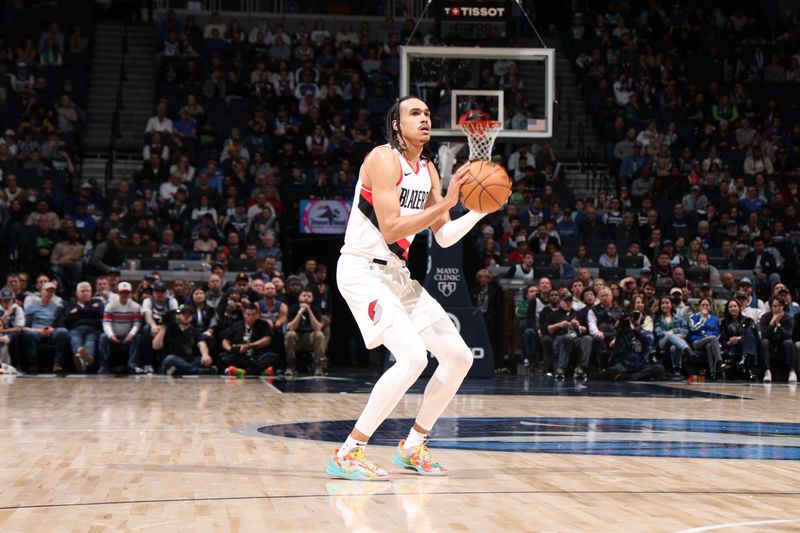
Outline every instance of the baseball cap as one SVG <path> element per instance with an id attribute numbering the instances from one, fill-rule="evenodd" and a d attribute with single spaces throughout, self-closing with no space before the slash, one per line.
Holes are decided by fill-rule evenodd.
<path id="1" fill-rule="evenodd" d="M 3 133 L 7 136 L 16 136 L 16 134 L 15 130 L 11 129 L 8 129 Z"/>
<path id="2" fill-rule="evenodd" d="M 651 268 L 647 267 L 645 267 L 640 270 L 640 275 L 643 275 L 647 274 L 648 275 L 652 273 L 652 272 Z"/>
<path id="3" fill-rule="evenodd" d="M 81 189 L 92 189 L 92 184 L 88 181 L 84 181 L 81 185 Z"/>
<path id="4" fill-rule="evenodd" d="M 286 284 L 288 284 L 294 281 L 299 282 L 297 283 L 302 283 L 302 281 L 299 276 L 295 275 L 291 275 L 286 278 Z"/>
<path id="5" fill-rule="evenodd" d="M 753 284 L 749 277 L 745 277 L 741 279 L 738 284 L 739 286 L 746 285 L 752 286 Z"/>
<path id="6" fill-rule="evenodd" d="M 567 292 L 565 292 L 561 294 L 561 300 L 564 301 L 571 301 L 573 298 L 571 294 Z"/>
<path id="7" fill-rule="evenodd" d="M 3 300 L 14 299 L 14 293 L 10 288 L 6 287 L 0 290 L 0 300 Z"/>
<path id="8" fill-rule="evenodd" d="M 779 294 L 784 293 L 788 293 L 790 292 L 786 287 L 782 287 L 776 292 Z M 0 298 L 2 298 L 2 292 L 0 292 Z"/>
<path id="9" fill-rule="evenodd" d="M 149 282 L 153 282 L 156 281 L 156 278 L 154 274 L 150 273 L 148 274 L 146 274 L 143 279 Z"/>
<path id="10" fill-rule="evenodd" d="M 691 188 L 691 190 L 696 191 L 701 191 L 701 187 L 698 185 L 693 185 Z"/>
<path id="11" fill-rule="evenodd" d="M 132 287 L 130 283 L 126 282 L 120 282 L 118 286 L 118 292 L 130 292 L 132 291 Z"/>
<path id="12" fill-rule="evenodd" d="M 239 273 L 236 278 L 236 282 L 243 281 L 248 281 L 249 283 L 249 277 L 246 273 L 242 272 L 243 273 Z"/>
<path id="13" fill-rule="evenodd" d="M 526 239 L 524 235 L 518 235 L 515 240 L 516 243 L 526 242 Z"/>
<path id="14" fill-rule="evenodd" d="M 672 245 L 674 244 L 672 240 L 671 239 L 667 239 L 663 241 L 662 242 L 662 246 Z"/>
<path id="15" fill-rule="evenodd" d="M 42 287 L 46 290 L 50 290 L 50 289 L 54 290 L 57 288 L 55 283 L 51 282 L 45 282 Z"/>
<path id="16" fill-rule="evenodd" d="M 193 309 L 189 306 L 185 304 L 181 304 L 177 309 L 178 313 L 185 314 L 191 314 L 193 313 Z"/>
<path id="17" fill-rule="evenodd" d="M 734 295 L 734 298 L 735 300 L 748 299 L 748 297 L 746 293 L 742 291 L 736 291 Z"/>
<path id="18" fill-rule="evenodd" d="M 488 234 L 492 235 L 495 233 L 493 228 L 491 226 L 487 226 L 483 228 L 482 233 L 483 234 Z"/>
<path id="19" fill-rule="evenodd" d="M 678 287 L 674 287 L 670 290 L 669 294 L 671 295 L 676 294 L 681 294 L 682 296 L 682 290 Z"/>
<path id="20" fill-rule="evenodd" d="M 166 291 L 166 286 L 163 282 L 159 281 L 157 281 L 153 286 L 154 291 Z"/>

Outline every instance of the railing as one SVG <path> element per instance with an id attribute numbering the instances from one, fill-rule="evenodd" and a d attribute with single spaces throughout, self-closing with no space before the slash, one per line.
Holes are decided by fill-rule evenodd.
<path id="1" fill-rule="evenodd" d="M 128 45 L 128 22 L 126 19 L 124 27 L 120 50 L 121 56 L 117 90 L 115 96 L 115 106 L 112 114 L 111 125 L 109 136 L 108 153 L 106 161 L 104 176 L 105 180 L 104 186 L 104 190 L 106 197 L 108 196 L 110 183 L 113 179 L 113 170 L 116 157 L 116 144 L 121 135 L 120 112 L 125 109 L 123 101 L 123 90 L 124 84 L 127 80 L 126 71 L 126 57 L 129 52 Z"/>
<path id="2" fill-rule="evenodd" d="M 302 0 L 287 1 L 283 0 L 162 0 L 155 0 L 155 6 L 156 10 L 165 10 L 169 9 L 194 11 L 208 13 L 219 11 L 245 13 L 256 16 L 266 14 L 277 15 L 284 15 L 288 13 L 300 13 L 325 15 L 325 11 L 317 10 L 316 2 L 306 2 Z M 372 13 L 373 15 L 390 16 L 408 18 L 417 18 L 425 9 L 429 0 L 389 0 L 385 2 L 386 7 L 384 13 Z M 358 16 L 366 14 L 355 10 L 350 15 Z M 370 5 L 366 1 L 364 7 Z"/>

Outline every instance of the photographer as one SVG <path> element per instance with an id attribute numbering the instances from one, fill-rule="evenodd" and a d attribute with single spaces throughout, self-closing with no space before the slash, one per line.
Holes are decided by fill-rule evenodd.
<path id="1" fill-rule="evenodd" d="M 181 305 L 177 311 L 177 317 L 175 312 L 170 312 L 162 317 L 163 321 L 152 342 L 152 347 L 154 351 L 164 350 L 165 356 L 160 372 L 168 375 L 199 374 L 214 375 L 218 373 L 217 367 L 213 365 L 207 344 L 201 337 L 197 329 L 192 326 L 193 309 L 186 305 Z"/>
<path id="2" fill-rule="evenodd" d="M 616 324 L 617 334 L 613 342 L 615 363 L 606 373 L 611 379 L 635 381 L 644 380 L 659 380 L 664 378 L 664 368 L 661 364 L 651 362 L 650 355 L 653 344 L 653 334 L 641 327 L 645 317 L 640 311 L 635 310 L 622 315 Z"/>
<path id="3" fill-rule="evenodd" d="M 222 333 L 222 348 L 226 352 L 222 354 L 221 359 L 226 374 L 235 376 L 240 368 L 250 375 L 260 375 L 270 368 L 276 369 L 280 362 L 280 356 L 267 350 L 272 341 L 272 329 L 267 322 L 260 319 L 260 314 L 257 304 L 248 302 L 241 305 L 243 310 L 243 319 L 237 322 Z"/>
<path id="4" fill-rule="evenodd" d="M 579 358 L 573 375 L 577 379 L 587 379 L 586 371 L 591 353 L 591 338 L 582 335 L 582 328 L 576 313 L 572 308 L 572 295 L 566 291 L 560 298 L 559 308 L 547 314 L 545 321 L 544 328 L 553 339 L 553 353 L 556 359 L 555 379 L 564 380 L 565 369 L 574 350 L 578 348 Z"/>
<path id="5" fill-rule="evenodd" d="M 315 365 L 314 375 L 324 375 L 327 365 L 327 360 L 325 356 L 325 338 L 322 330 L 321 313 L 313 304 L 313 292 L 307 288 L 303 288 L 298 295 L 298 302 L 290 307 L 288 315 L 289 319 L 285 336 L 286 364 L 286 376 L 294 375 L 295 369 L 296 351 L 313 349 Z"/>
<path id="6" fill-rule="evenodd" d="M 242 296 L 242 291 L 235 287 L 228 290 L 225 296 L 222 297 L 216 309 L 216 322 L 213 328 L 215 338 L 221 332 L 232 326 L 237 322 L 243 319 L 243 305 L 250 302 L 248 298 Z"/>

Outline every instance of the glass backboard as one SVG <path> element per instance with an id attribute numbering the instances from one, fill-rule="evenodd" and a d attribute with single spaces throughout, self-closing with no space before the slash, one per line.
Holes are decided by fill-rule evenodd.
<path id="1" fill-rule="evenodd" d="M 459 116 L 466 111 L 477 107 L 488 114 L 492 120 L 501 120 L 503 128 L 497 137 L 519 140 L 551 137 L 553 132 L 554 65 L 554 49 L 407 46 L 401 48 L 400 96 L 415 95 L 426 101 L 433 115 L 432 137 L 464 137 L 457 125 Z"/>

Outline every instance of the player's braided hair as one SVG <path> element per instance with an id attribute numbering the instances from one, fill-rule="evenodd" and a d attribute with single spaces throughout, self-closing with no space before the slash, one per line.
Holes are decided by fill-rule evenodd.
<path id="1" fill-rule="evenodd" d="M 402 153 L 406 150 L 406 146 L 402 134 L 400 123 L 400 106 L 402 102 L 411 99 L 419 99 L 417 96 L 409 95 L 404 97 L 396 99 L 394 103 L 387 112 L 386 117 L 386 135 L 388 144 Z M 395 130 L 394 122 L 398 123 Z"/>

